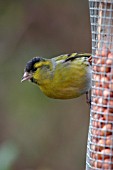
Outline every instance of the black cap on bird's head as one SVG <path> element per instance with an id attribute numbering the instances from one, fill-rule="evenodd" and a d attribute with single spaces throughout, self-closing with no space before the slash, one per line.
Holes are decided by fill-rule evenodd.
<path id="1" fill-rule="evenodd" d="M 32 78 L 33 74 L 32 76 L 33 72 L 34 72 L 38 69 L 35 67 L 35 63 L 37 63 L 44 60 L 43 59 L 43 58 L 40 57 L 36 57 L 27 62 L 24 72 L 24 74 L 21 81 L 22 82 L 26 80 L 31 80 L 32 82 Z"/>
<path id="2" fill-rule="evenodd" d="M 36 57 L 27 62 L 25 69 L 25 71 L 30 72 L 34 72 L 35 70 L 34 64 L 41 61 L 43 59 L 40 57 Z"/>

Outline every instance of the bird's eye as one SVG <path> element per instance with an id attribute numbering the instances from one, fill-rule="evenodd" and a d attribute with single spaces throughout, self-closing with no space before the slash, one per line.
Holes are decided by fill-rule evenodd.
<path id="1" fill-rule="evenodd" d="M 36 67 L 31 70 L 34 72 L 38 69 Z"/>

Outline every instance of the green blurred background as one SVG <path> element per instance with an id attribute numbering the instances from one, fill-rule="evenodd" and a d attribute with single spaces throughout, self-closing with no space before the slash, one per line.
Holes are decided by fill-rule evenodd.
<path id="1" fill-rule="evenodd" d="M 89 114 L 89 108 L 85 100 L 85 96 L 76 99 L 66 100 L 56 100 L 47 98 L 38 88 L 38 87 L 28 82 L 20 83 L 25 65 L 28 60 L 35 56 L 41 56 L 50 58 L 64 53 L 79 52 L 91 52 L 91 37 L 90 32 L 89 9 L 87 0 L 60 0 L 62 1 L 54 0 L 19 0 L 21 1 L 13 0 L 1 0 L 0 3 L 0 90 L 1 88 L 0 97 L 0 170 L 85 170 L 85 162 Z"/>

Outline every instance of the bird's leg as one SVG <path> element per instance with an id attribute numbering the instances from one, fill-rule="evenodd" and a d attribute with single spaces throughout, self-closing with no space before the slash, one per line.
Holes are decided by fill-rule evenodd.
<path id="1" fill-rule="evenodd" d="M 90 56 L 88 60 L 88 61 L 90 64 L 91 66 L 92 64 L 92 56 Z"/>
<path id="2" fill-rule="evenodd" d="M 86 100 L 87 104 L 91 106 L 91 94 L 88 92 L 86 92 Z"/>

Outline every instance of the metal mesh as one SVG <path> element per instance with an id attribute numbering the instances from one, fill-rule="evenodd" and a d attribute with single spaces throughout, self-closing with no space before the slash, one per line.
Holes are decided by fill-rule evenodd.
<path id="1" fill-rule="evenodd" d="M 100 169 L 113 170 L 113 0 L 89 0 L 90 14 L 91 27 L 92 35 L 92 90 L 91 95 L 92 103 L 91 101 L 90 121 L 88 138 L 87 151 L 86 166 L 86 170 Z"/>

